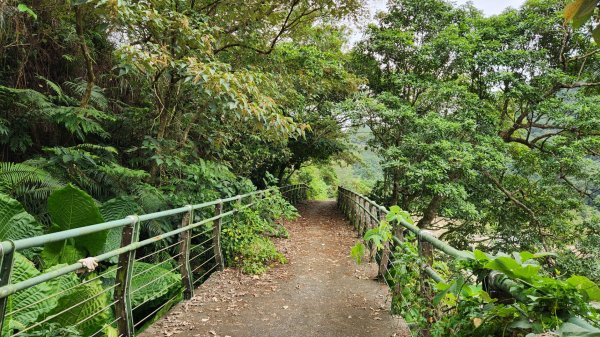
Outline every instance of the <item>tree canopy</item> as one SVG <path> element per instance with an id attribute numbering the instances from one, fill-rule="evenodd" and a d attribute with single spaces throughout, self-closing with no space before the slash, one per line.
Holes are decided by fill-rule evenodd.
<path id="1" fill-rule="evenodd" d="M 462 246 L 477 245 L 503 251 L 512 249 L 571 250 L 572 245 L 578 245 L 578 254 L 598 273 L 597 248 L 580 244 L 597 234 L 598 212 L 598 160 L 600 120 L 597 46 L 592 42 L 589 29 L 562 26 L 564 1 L 529 1 L 519 10 L 510 9 L 497 16 L 487 17 L 471 5 L 457 7 L 440 0 L 418 1 L 400 0 L 388 2 L 388 12 L 380 15 L 378 22 L 368 27 L 366 38 L 353 49 L 353 69 L 368 79 L 370 91 L 345 103 L 356 120 L 369 126 L 374 136 L 371 144 L 383 157 L 385 180 L 372 196 L 391 204 L 398 204 L 420 216 L 418 226 L 442 230 L 442 237 Z"/>

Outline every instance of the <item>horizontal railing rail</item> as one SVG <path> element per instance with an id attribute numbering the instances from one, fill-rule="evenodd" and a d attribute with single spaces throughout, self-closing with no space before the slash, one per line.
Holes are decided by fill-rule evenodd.
<path id="1" fill-rule="evenodd" d="M 373 244 L 367 243 L 371 252 L 371 260 L 379 261 L 379 277 L 387 283 L 394 293 L 400 293 L 400 285 L 390 286 L 386 276 L 391 276 L 390 269 L 395 260 L 394 245 L 402 244 L 404 240 L 404 233 L 408 231 L 415 234 L 418 242 L 418 253 L 424 262 L 421 266 L 421 288 L 425 291 L 421 294 L 431 302 L 433 298 L 433 289 L 423 280 L 429 278 L 437 282 L 447 282 L 433 268 L 433 252 L 434 248 L 455 259 L 474 259 L 473 253 L 459 250 L 439 239 L 426 230 L 422 229 L 403 220 L 396 220 L 392 225 L 393 236 L 391 242 L 384 242 L 382 250 L 378 250 Z M 363 237 L 366 231 L 379 225 L 389 212 L 385 207 L 379 205 L 365 196 L 339 186 L 337 198 L 338 207 L 350 221 L 357 231 L 360 237 Z M 491 271 L 486 278 L 486 287 L 490 290 L 498 291 L 509 296 L 518 301 L 524 301 L 527 297 L 518 291 L 518 284 L 501 272 Z"/>
<path id="2" fill-rule="evenodd" d="M 365 196 L 342 187 L 338 187 L 338 206 L 349 219 L 362 236 L 367 230 L 375 227 L 386 217 L 389 212 L 385 207 L 379 205 Z M 404 231 L 409 231 L 417 236 L 419 247 L 419 254 L 424 255 L 426 261 L 430 261 L 432 257 L 432 249 L 434 248 L 452 257 L 459 259 L 465 259 L 472 258 L 472 253 L 457 249 L 436 237 L 427 230 L 418 227 L 403 220 L 399 220 L 398 223 L 393 224 L 394 231 L 392 240 L 397 244 L 403 243 L 404 237 Z M 387 265 L 390 257 L 393 253 L 389 242 L 386 243 L 382 252 L 377 253 L 378 260 L 382 261 L 379 272 L 382 279 L 388 271 Z M 510 292 L 509 280 L 501 273 L 495 273 L 490 277 L 491 285 L 500 290 Z M 422 266 L 423 272 L 431 278 L 438 282 L 444 279 L 432 268 L 431 263 L 427 263 Z"/>
<path id="3" fill-rule="evenodd" d="M 110 324 L 115 324 L 119 336 L 134 336 L 136 330 L 167 306 L 179 300 L 192 298 L 195 286 L 206 279 L 214 270 L 224 270 L 224 258 L 221 246 L 221 231 L 224 221 L 240 210 L 255 205 L 256 198 L 268 198 L 279 191 L 286 200 L 295 203 L 306 198 L 307 185 L 301 184 L 272 188 L 158 212 L 140 215 L 133 214 L 121 219 L 19 240 L 0 242 L 0 331 L 7 331 L 2 328 L 13 315 L 35 309 L 41 302 L 54 300 L 61 294 L 72 293 L 101 280 L 113 284 L 90 298 L 82 298 L 61 312 L 53 313 L 39 321 L 18 329 L 8 336 L 21 336 L 45 324 L 56 321 L 61 315 L 72 314 L 82 306 L 98 297 L 105 297 L 112 291 L 112 297 L 101 309 L 73 322 L 72 326 L 82 326 L 102 315 L 115 318 Z M 66 240 L 76 240 L 83 236 L 110 230 L 120 230 L 121 247 L 72 263 L 59 266 L 16 283 L 9 283 L 16 253 Z M 90 270 L 88 262 L 96 263 L 118 258 L 116 265 L 89 280 L 85 280 L 59 292 L 29 303 L 17 311 L 10 308 L 8 300 L 22 292 L 31 291 L 48 282 Z M 181 217 L 179 228 L 139 241 L 141 223 L 172 219 L 173 215 Z M 160 299 L 152 293 L 170 293 L 170 298 L 155 305 L 151 312 L 144 312 L 144 304 Z M 160 270 L 161 275 L 142 284 L 142 277 L 153 271 Z M 91 336 L 102 336 L 108 334 L 101 328 L 98 332 L 85 334 Z M 171 283 L 157 290 L 157 284 L 164 283 L 166 278 L 171 278 Z M 142 248 L 151 252 L 141 257 L 135 255 Z M 139 300 L 137 293 L 141 293 L 145 290 L 152 292 Z M 145 262 L 155 260 L 160 262 L 150 264 Z"/>
<path id="4" fill-rule="evenodd" d="M 295 184 L 293 185 L 289 185 L 282 187 L 280 187 L 280 191 L 284 198 L 291 203 L 295 203 L 301 200 L 306 200 L 309 188 L 307 184 Z"/>

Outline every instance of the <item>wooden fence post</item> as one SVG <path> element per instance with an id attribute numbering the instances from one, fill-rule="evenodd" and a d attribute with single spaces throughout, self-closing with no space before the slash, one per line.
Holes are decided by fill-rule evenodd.
<path id="1" fill-rule="evenodd" d="M 188 300 L 192 298 L 194 293 L 193 282 L 193 277 L 190 265 L 190 254 L 191 240 L 190 229 L 180 233 L 180 249 L 179 256 L 180 272 L 182 279 L 182 285 L 184 289 L 184 299 Z M 185 227 L 191 225 L 193 222 L 193 209 L 191 205 L 186 205 L 189 209 L 182 218 L 181 227 Z"/>
<path id="2" fill-rule="evenodd" d="M 350 222 L 356 231 L 358 228 L 356 225 L 356 205 L 355 200 L 356 202 L 356 196 L 355 198 L 354 194 L 348 193 L 349 194 L 348 198 L 349 210 L 350 218 Z M 356 234 L 359 235 L 361 234 Z"/>
<path id="3" fill-rule="evenodd" d="M 359 196 L 356 194 L 354 194 L 354 198 L 355 216 L 355 227 L 357 231 L 357 235 L 360 239 L 362 237 L 361 228 L 361 210 L 360 205 L 361 201 Z"/>
<path id="4" fill-rule="evenodd" d="M 118 320 L 118 332 L 120 336 L 129 337 L 134 337 L 134 326 L 131 299 L 131 283 L 135 258 L 135 250 L 133 250 L 119 255 L 118 265 L 115 282 L 117 285 L 114 290 L 115 310 L 115 315 Z M 133 222 L 123 227 L 121 243 L 121 248 L 130 244 L 138 241 L 140 223 L 137 215 L 128 216 Z"/>
<path id="5" fill-rule="evenodd" d="M 347 199 L 346 191 L 343 189 L 341 189 L 341 196 L 342 194 L 341 200 L 342 208 L 342 212 L 346 218 L 349 218 L 349 215 L 347 209 L 348 202 Z"/>
<path id="6" fill-rule="evenodd" d="M 213 227 L 213 247 L 215 258 L 215 262 L 217 263 L 218 267 L 217 267 L 220 271 L 224 270 L 224 261 L 221 246 L 220 240 L 222 223 L 222 217 L 215 220 Z M 223 209 L 223 204 L 219 199 L 219 203 L 215 205 L 215 216 L 221 216 Z"/>

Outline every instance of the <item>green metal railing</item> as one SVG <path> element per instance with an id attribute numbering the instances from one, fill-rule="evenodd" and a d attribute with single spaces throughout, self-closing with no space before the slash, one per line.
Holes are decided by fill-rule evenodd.
<path id="1" fill-rule="evenodd" d="M 407 230 L 415 234 L 418 240 L 418 250 L 419 254 L 425 262 L 421 267 L 423 295 L 431 300 L 434 292 L 424 280 L 427 276 L 436 282 L 446 282 L 433 268 L 433 252 L 434 248 L 455 259 L 467 259 L 473 256 L 468 252 L 459 250 L 438 239 L 428 231 L 402 220 L 397 223 L 392 223 L 393 231 L 393 237 L 392 242 L 384 242 L 384 250 L 378 251 L 375 246 L 370 245 L 371 257 L 379 262 L 379 277 L 387 283 L 387 277 L 390 273 L 389 266 L 393 264 L 394 257 L 393 246 L 402 243 L 404 239 L 403 233 Z M 362 237 L 367 230 L 378 226 L 379 222 L 385 218 L 389 211 L 368 198 L 345 188 L 339 186 L 337 198 L 338 207 L 350 221 Z M 491 272 L 487 278 L 487 286 L 494 290 L 498 290 L 517 299 L 523 298 L 521 294 L 515 292 L 515 283 L 504 274 L 497 272 Z M 390 287 L 394 291 L 400 291 L 395 287 Z"/>
<path id="2" fill-rule="evenodd" d="M 294 184 L 296 185 L 291 185 L 280 187 L 280 190 L 285 199 L 289 202 L 293 204 L 297 203 L 299 201 L 307 199 L 307 195 L 309 187 L 305 184 Z"/>
<path id="3" fill-rule="evenodd" d="M 119 336 L 134 336 L 135 332 L 162 310 L 181 299 L 190 299 L 193 295 L 195 286 L 205 281 L 211 273 L 224 268 L 224 260 L 220 242 L 223 223 L 239 210 L 254 206 L 257 198 L 269 198 L 277 191 L 277 187 L 245 194 L 143 215 L 131 215 L 122 219 L 54 233 L 13 241 L 0 242 L 0 332 L 7 318 L 16 313 L 7 309 L 8 300 L 13 295 L 65 275 L 81 273 L 87 269 L 83 261 L 61 266 L 14 284 L 10 283 L 15 253 L 24 250 L 43 246 L 47 244 L 80 237 L 89 234 L 116 229 L 121 230 L 121 247 L 91 258 L 97 262 L 102 262 L 114 258 L 119 258 L 115 268 L 106 270 L 67 289 L 63 289 L 40 300 L 19 309 L 19 311 L 27 310 L 42 301 L 52 300 L 63 294 L 113 274 L 112 286 L 105 288 L 101 294 L 113 292 L 112 300 L 106 306 L 73 324 L 77 326 L 99 315 L 103 315 L 109 312 L 115 318 L 108 324 L 115 327 Z M 140 279 L 146 271 L 134 273 L 136 264 L 157 259 L 162 260 L 150 268 L 168 268 L 170 273 L 177 273 L 182 291 L 177 291 L 171 297 L 148 312 L 142 312 L 146 303 L 157 299 L 151 297 L 133 307 L 132 296 L 146 287 L 150 287 L 160 280 L 156 279 L 134 287 L 135 281 Z M 141 223 L 162 220 L 175 221 L 172 217 L 180 217 L 180 225 L 177 229 L 139 241 Z M 79 308 L 92 298 L 84 298 L 61 312 L 53 314 L 15 332 L 7 336 L 20 336 Z M 279 189 L 284 198 L 294 204 L 306 197 L 307 185 L 284 186 Z M 105 333 L 101 329 L 88 336 L 101 336 Z M 146 255 L 139 257 L 135 256 L 142 249 L 146 250 Z"/>

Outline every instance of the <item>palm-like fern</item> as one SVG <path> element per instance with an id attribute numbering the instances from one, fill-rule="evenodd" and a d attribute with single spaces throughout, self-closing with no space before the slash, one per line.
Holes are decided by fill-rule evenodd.
<path id="1" fill-rule="evenodd" d="M 20 200 L 29 199 L 40 201 L 46 199 L 52 191 L 62 186 L 61 183 L 46 171 L 40 168 L 21 163 L 0 162 L 0 192 Z"/>
<path id="2" fill-rule="evenodd" d="M 104 90 L 98 86 L 94 85 L 92 91 L 89 103 L 97 109 L 102 110 L 106 110 L 108 107 L 108 101 L 104 93 Z M 79 78 L 72 81 L 68 81 L 64 82 L 64 85 L 68 90 L 71 94 L 72 93 L 79 101 L 85 92 L 87 83 L 84 79 Z"/>
<path id="3" fill-rule="evenodd" d="M 43 77 L 39 77 L 57 96 L 48 95 L 29 89 L 18 89 L 0 86 L 0 109 L 13 112 L 10 119 L 0 123 L 0 135 L 5 134 L 0 141 L 11 144 L 12 150 L 24 150 L 32 143 L 27 131 L 22 124 L 25 120 L 29 125 L 32 121 L 45 122 L 53 122 L 65 128 L 74 135 L 84 141 L 88 135 L 109 136 L 100 123 L 116 120 L 113 116 L 102 111 L 108 107 L 108 103 L 100 88 L 95 87 L 91 98 L 92 108 L 82 108 L 78 106 L 79 99 L 65 94 L 57 84 Z M 71 92 L 78 96 L 81 89 L 78 82 L 67 82 L 66 85 Z"/>
<path id="4" fill-rule="evenodd" d="M 139 214 L 144 213 L 132 197 L 120 197 L 118 198 L 112 199 L 106 202 L 100 207 L 100 211 L 105 221 L 111 221 L 121 219 L 126 217 L 129 215 Z M 114 228 L 108 231 L 106 242 L 104 249 L 105 252 L 119 248 L 121 244 L 122 234 L 122 228 Z M 108 261 L 116 263 L 119 258 L 115 256 Z"/>
<path id="5" fill-rule="evenodd" d="M 117 164 L 115 157 L 118 152 L 112 147 L 89 144 L 81 144 L 71 147 L 55 147 L 43 149 L 48 155 L 48 159 L 38 159 L 35 165 L 40 165 L 49 169 L 54 173 L 61 176 L 63 180 L 72 182 L 88 192 L 97 198 L 103 198 L 108 197 L 114 194 L 123 194 L 125 193 L 144 178 L 147 177 L 147 173 L 143 171 L 130 169 Z"/>
<path id="6" fill-rule="evenodd" d="M 92 134 L 107 138 L 109 135 L 103 128 L 100 122 L 105 121 L 114 121 L 113 117 L 99 110 L 72 106 L 61 106 L 59 107 L 48 108 L 47 111 L 52 119 L 60 125 L 63 125 L 68 131 L 77 136 L 80 140 L 85 140 L 88 135 Z"/>
<path id="7" fill-rule="evenodd" d="M 28 213 L 24 209 L 18 201 L 4 194 L 0 194 L 0 240 L 15 240 L 42 234 L 42 229 L 39 223 Z"/>
<path id="8" fill-rule="evenodd" d="M 2 86 L 0 84 L 0 107 L 7 109 L 14 107 L 22 109 L 25 112 L 38 112 L 53 106 L 49 98 L 45 95 L 37 91 L 29 89 L 19 89 Z"/>

